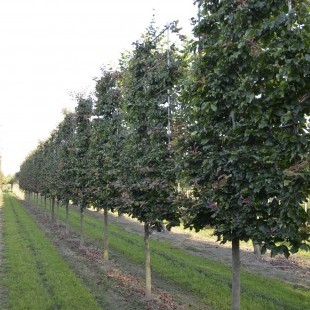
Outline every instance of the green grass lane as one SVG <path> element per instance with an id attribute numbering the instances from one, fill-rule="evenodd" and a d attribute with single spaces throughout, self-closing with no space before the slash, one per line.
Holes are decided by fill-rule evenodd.
<path id="1" fill-rule="evenodd" d="M 205 304 L 215 309 L 230 309 L 231 297 L 231 270 L 230 266 L 224 264 L 213 260 L 209 260 L 189 253 L 173 246 L 168 242 L 155 240 L 151 240 L 151 256 L 152 270 L 175 285 L 179 285 L 185 289 L 199 295 Z M 272 310 L 285 309 L 296 310 L 309 308 L 310 293 L 300 288 L 295 288 L 287 283 L 247 272 L 242 272 L 241 279 L 241 309 L 256 310 Z M 126 231 L 120 225 L 109 223 L 109 238 L 110 248 L 122 254 L 133 262 L 144 265 L 144 243 L 143 239 L 140 235 Z M 103 242 L 103 219 L 91 215 L 85 217 L 84 227 L 86 236 L 92 239 Z M 70 226 L 79 231 L 79 210 L 76 208 L 70 208 Z M 59 218 L 64 221 L 65 217 L 65 211 L 62 207 L 59 210 Z"/>
<path id="2" fill-rule="evenodd" d="M 5 260 L 4 277 L 3 282 L 6 286 L 8 290 L 7 307 L 12 310 L 27 309 L 35 310 L 54 309 L 100 309 L 88 288 L 83 285 L 81 281 L 69 268 L 55 248 L 46 238 L 41 230 L 22 207 L 16 198 L 4 192 L 4 243 L 5 247 L 4 254 Z"/>

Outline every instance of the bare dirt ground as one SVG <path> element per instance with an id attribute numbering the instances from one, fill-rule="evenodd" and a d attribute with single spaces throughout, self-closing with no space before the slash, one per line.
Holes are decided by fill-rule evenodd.
<path id="1" fill-rule="evenodd" d="M 148 303 L 144 298 L 144 272 L 143 268 L 130 263 L 116 253 L 111 252 L 108 264 L 102 261 L 103 253 L 99 246 L 88 240 L 83 248 L 79 248 L 79 237 L 77 233 L 71 232 L 69 237 L 65 236 L 64 226 L 51 223 L 44 214 L 43 210 L 27 203 L 27 208 L 49 238 L 57 247 L 68 263 L 90 288 L 103 308 L 110 309 L 144 309 L 148 310 L 163 309 L 207 309 L 199 300 L 197 296 L 185 291 L 176 290 L 162 279 L 153 277 L 153 291 L 154 299 Z M 310 261 L 309 256 L 294 255 L 287 260 L 283 257 L 270 258 L 267 254 L 260 257 L 254 254 L 251 244 L 242 244 L 242 251 L 241 258 L 243 270 L 286 281 L 297 287 L 310 288 Z M 172 232 L 154 233 L 151 238 L 168 241 L 175 246 L 200 256 L 224 262 L 229 264 L 231 260 L 231 249 L 229 245 L 222 245 L 216 242 L 214 237 L 198 234 L 178 228 L 173 228 Z M 143 225 L 132 218 L 110 214 L 109 222 L 122 226 L 125 230 L 143 235 Z M 102 217 L 102 213 L 89 211 L 94 216 Z"/>

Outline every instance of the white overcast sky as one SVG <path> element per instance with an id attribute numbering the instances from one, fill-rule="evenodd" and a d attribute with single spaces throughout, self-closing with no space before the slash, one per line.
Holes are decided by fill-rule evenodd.
<path id="1" fill-rule="evenodd" d="M 65 108 L 73 110 L 76 104 L 70 94 L 90 89 L 94 86 L 93 78 L 100 76 L 100 67 L 109 63 L 116 63 L 122 52 L 131 48 L 131 43 L 138 39 L 150 22 L 155 11 L 156 23 L 160 27 L 176 19 L 180 21 L 179 25 L 190 32 L 190 18 L 196 16 L 196 9 L 192 0 L 1 0 L 0 6 L 0 152 L 2 159 L 2 170 L 5 175 L 17 172 L 20 165 L 30 151 L 36 148 L 39 140 L 44 140 L 62 119 L 62 110 Z"/>

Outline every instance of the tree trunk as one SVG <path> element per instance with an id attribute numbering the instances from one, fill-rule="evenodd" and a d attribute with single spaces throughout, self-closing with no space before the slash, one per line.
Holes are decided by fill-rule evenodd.
<path id="1" fill-rule="evenodd" d="M 239 238 L 234 238 L 232 241 L 232 310 L 240 310 L 240 242 Z"/>
<path id="2" fill-rule="evenodd" d="M 106 206 L 104 209 L 104 250 L 103 259 L 104 261 L 108 261 L 109 257 L 109 248 L 108 231 L 108 209 Z"/>
<path id="3" fill-rule="evenodd" d="M 122 217 L 122 212 L 119 210 L 117 210 L 118 214 L 118 217 Z"/>
<path id="4" fill-rule="evenodd" d="M 48 197 L 44 196 L 44 205 L 45 217 L 47 214 L 47 198 Z"/>
<path id="5" fill-rule="evenodd" d="M 53 198 L 49 197 L 49 207 L 50 209 L 49 214 L 50 212 L 49 217 L 51 217 L 52 211 L 52 199 Z"/>
<path id="6" fill-rule="evenodd" d="M 52 213 L 52 219 L 54 222 L 55 216 L 55 198 L 53 195 L 52 199 L 52 203 L 51 205 L 52 211 L 51 209 Z"/>
<path id="7" fill-rule="evenodd" d="M 253 245 L 254 253 L 257 257 L 260 257 L 261 255 L 261 249 L 259 244 L 253 241 L 252 240 Z"/>
<path id="8" fill-rule="evenodd" d="M 66 228 L 65 232 L 67 236 L 69 233 L 69 200 L 67 200 L 66 203 Z"/>
<path id="9" fill-rule="evenodd" d="M 60 223 L 59 216 L 59 209 L 60 201 L 58 198 L 56 201 L 57 212 L 56 210 L 57 220 L 57 225 L 59 228 Z"/>
<path id="10" fill-rule="evenodd" d="M 83 247 L 84 243 L 84 208 L 82 205 L 80 208 L 80 228 L 81 232 L 80 239 L 80 247 Z"/>
<path id="11" fill-rule="evenodd" d="M 145 265 L 146 279 L 146 283 L 145 296 L 147 300 L 150 300 L 152 296 L 151 295 L 151 267 L 150 254 L 149 235 L 149 224 L 144 223 L 144 231 L 145 251 Z"/>

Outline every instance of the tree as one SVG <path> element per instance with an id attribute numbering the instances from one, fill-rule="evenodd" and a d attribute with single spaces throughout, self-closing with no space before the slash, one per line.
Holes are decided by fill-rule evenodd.
<path id="1" fill-rule="evenodd" d="M 4 178 L 4 175 L 2 171 L 2 159 L 0 154 L 0 191 L 2 191 L 2 187 Z"/>
<path id="2" fill-rule="evenodd" d="M 81 233 L 80 246 L 83 246 L 84 242 L 84 211 L 88 204 L 90 199 L 89 184 L 89 160 L 88 153 L 89 155 L 90 132 L 90 126 L 91 122 L 90 118 L 92 113 L 92 107 L 93 103 L 91 98 L 86 99 L 81 97 L 78 100 L 78 104 L 75 111 L 76 115 L 76 123 L 74 139 L 74 160 L 75 158 L 73 169 L 72 171 L 74 179 L 74 185 L 73 189 L 74 193 L 74 200 L 78 205 L 80 209 L 80 215 Z"/>
<path id="3" fill-rule="evenodd" d="M 96 92 L 97 100 L 93 112 L 92 129 L 90 145 L 90 152 L 92 177 L 90 181 L 91 199 L 93 206 L 99 209 L 103 208 L 104 212 L 104 260 L 108 261 L 108 211 L 116 209 L 121 204 L 121 192 L 120 169 L 122 142 L 121 111 L 120 113 L 121 94 L 118 85 L 120 72 L 110 71 L 102 69 L 103 76 L 97 81 L 96 88 Z"/>
<path id="4" fill-rule="evenodd" d="M 21 165 L 20 170 L 20 176 L 19 180 L 20 184 L 20 188 L 26 191 L 26 196 L 30 193 L 38 193 L 39 189 L 38 184 L 39 184 L 38 177 L 37 172 L 38 174 L 37 163 L 37 159 L 39 155 L 37 150 L 35 150 L 29 154 Z"/>
<path id="5" fill-rule="evenodd" d="M 59 186 L 58 195 L 63 201 L 65 205 L 66 211 L 66 234 L 70 233 L 69 232 L 69 201 L 73 199 L 74 177 L 74 165 L 75 161 L 74 156 L 75 152 L 74 152 L 75 118 L 75 113 L 64 111 L 64 120 L 59 124 L 58 129 L 58 134 L 60 142 L 59 149 Z"/>
<path id="6" fill-rule="evenodd" d="M 10 185 L 10 190 L 13 191 L 13 185 L 15 181 L 16 180 L 15 175 L 10 175 L 10 174 L 6 176 L 4 176 L 2 181 L 4 185 L 8 185 L 6 184 Z"/>
<path id="7" fill-rule="evenodd" d="M 59 141 L 58 130 L 53 130 L 49 138 L 45 143 L 44 156 L 44 169 L 41 171 L 44 171 L 43 180 L 46 185 L 48 194 L 51 199 L 51 211 L 52 217 L 51 215 L 52 220 L 55 220 L 55 209 L 56 199 L 59 200 L 59 170 L 60 172 L 59 165 L 60 161 L 59 146 Z"/>
<path id="8" fill-rule="evenodd" d="M 136 42 L 134 51 L 130 57 L 123 62 L 122 71 L 122 86 L 124 117 L 124 125 L 126 132 L 122 157 L 124 188 L 123 196 L 124 200 L 121 210 L 144 223 L 146 282 L 146 299 L 151 298 L 151 277 L 150 258 L 149 237 L 153 229 L 161 230 L 163 221 L 177 221 L 179 215 L 173 201 L 177 194 L 174 170 L 174 162 L 169 141 L 168 123 L 167 93 L 173 89 L 178 77 L 178 63 L 175 56 L 176 50 L 174 45 L 170 45 L 169 52 L 170 63 L 167 64 L 168 51 L 162 46 L 161 36 L 151 24 L 141 42 Z"/>
<path id="9" fill-rule="evenodd" d="M 306 167 L 309 162 L 309 132 L 306 127 L 305 115 L 309 115 L 309 9 L 306 1 L 293 2 L 293 7 L 289 6 L 287 1 L 270 1 L 258 0 L 239 1 L 197 0 L 200 11 L 200 18 L 196 22 L 194 30 L 197 39 L 191 44 L 194 53 L 192 82 L 185 95 L 189 122 L 187 140 L 188 149 L 185 154 L 194 198 L 186 214 L 187 225 L 198 230 L 209 224 L 213 225 L 215 234 L 220 242 L 232 241 L 233 274 L 232 297 L 232 309 L 240 309 L 240 265 L 239 240 L 251 240 L 261 245 L 263 254 L 268 248 L 273 256 L 282 252 L 286 257 L 300 248 L 308 248 L 306 241 L 309 237 L 304 228 L 307 218 L 301 204 L 309 194 L 310 174 Z"/>

